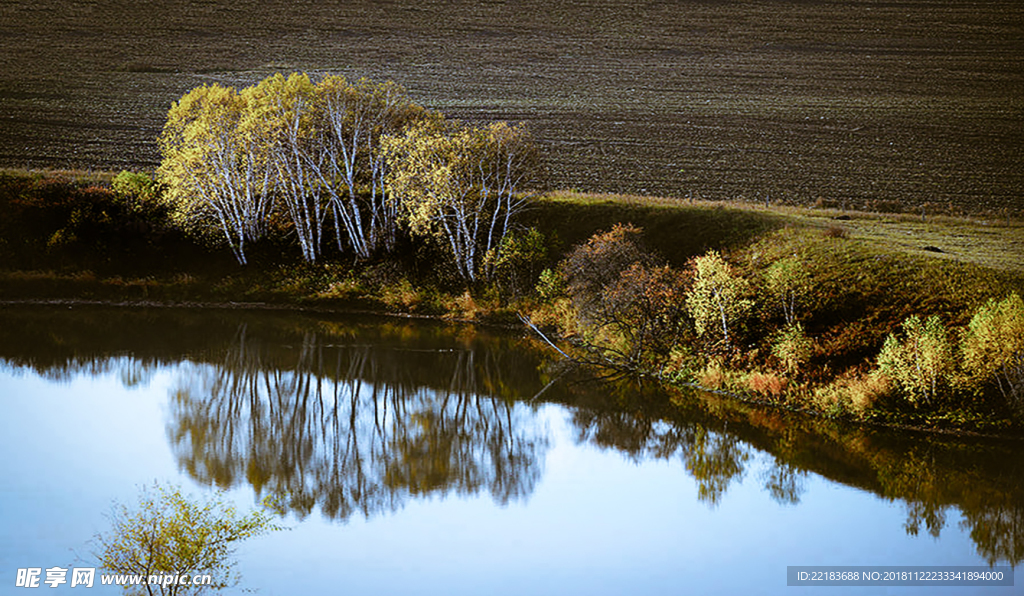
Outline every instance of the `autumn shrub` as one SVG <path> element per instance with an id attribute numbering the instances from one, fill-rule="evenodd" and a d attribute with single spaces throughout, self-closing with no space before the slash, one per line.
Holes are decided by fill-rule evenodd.
<path id="1" fill-rule="evenodd" d="M 848 237 L 848 231 L 844 228 L 840 226 L 830 226 L 824 230 L 823 235 L 828 238 L 839 239 L 843 239 Z"/>
<path id="2" fill-rule="evenodd" d="M 712 360 L 705 365 L 696 375 L 697 383 L 702 387 L 713 390 L 723 389 L 726 385 L 729 377 L 729 373 L 721 362 L 717 360 Z"/>
<path id="3" fill-rule="evenodd" d="M 812 409 L 825 415 L 833 417 L 840 416 L 846 413 L 850 410 L 848 393 L 836 382 L 827 385 L 816 387 L 812 393 L 810 398 L 810 402 Z"/>
<path id="4" fill-rule="evenodd" d="M 641 359 L 664 358 L 687 330 L 689 322 L 685 314 L 684 299 L 687 281 L 682 273 L 668 266 L 650 266 L 637 262 L 622 272 L 616 282 L 601 293 L 597 311 L 589 316 L 595 316 L 601 324 L 613 326 L 625 339 L 625 355 L 627 362 L 639 364 Z"/>
<path id="5" fill-rule="evenodd" d="M 565 283 L 565 289 L 584 320 L 599 307 L 604 290 L 617 283 L 621 274 L 634 264 L 649 265 L 655 264 L 656 260 L 642 243 L 642 229 L 632 225 L 619 223 L 609 231 L 596 233 L 585 242 L 572 250 L 560 264 L 559 271 Z"/>
<path id="6" fill-rule="evenodd" d="M 561 335 L 565 337 L 574 337 L 578 335 L 580 327 L 577 312 L 569 298 L 563 296 L 545 301 L 530 311 L 530 319 L 534 325 L 543 328 L 554 329 Z"/>
<path id="7" fill-rule="evenodd" d="M 409 311 L 414 311 L 422 300 L 420 293 L 411 283 L 408 279 L 403 278 L 396 283 L 385 285 L 380 288 L 379 297 L 381 301 L 391 309 L 404 312 Z M 469 301 L 472 302 L 472 297 L 468 297 Z"/>
<path id="8" fill-rule="evenodd" d="M 809 361 L 813 350 L 813 342 L 806 334 L 801 323 L 796 323 L 787 326 L 776 334 L 772 344 L 772 355 L 776 357 L 790 374 L 795 374 Z"/>
<path id="9" fill-rule="evenodd" d="M 234 571 L 236 547 L 244 540 L 279 530 L 270 511 L 271 501 L 265 501 L 263 508 L 243 514 L 239 512 L 222 492 L 199 500 L 188 495 L 178 486 L 163 486 L 155 484 L 142 490 L 137 505 L 115 504 L 109 516 L 111 526 L 107 532 L 96 535 L 93 542 L 98 566 L 108 573 L 140 577 L 209 576 L 214 583 L 207 585 L 170 584 L 166 582 L 154 588 L 147 585 L 147 590 L 130 592 L 136 594 L 171 594 L 180 595 L 212 593 L 235 585 L 241 577 Z"/>
<path id="10" fill-rule="evenodd" d="M 745 384 L 749 390 L 766 398 L 777 399 L 781 397 L 787 386 L 788 380 L 776 373 L 768 372 L 753 371 L 747 374 L 745 380 Z"/>
<path id="11" fill-rule="evenodd" d="M 10 266 L 23 267 L 55 266 L 59 267 L 100 265 L 130 257 L 130 262 L 141 264 L 164 258 L 165 244 L 175 243 L 178 238 L 169 229 L 165 209 L 153 201 L 143 210 L 133 209 L 114 191 L 104 186 L 102 181 L 69 179 L 59 173 L 42 174 L 7 174 L 0 178 L 0 236 L 11 253 L 5 264 Z"/>
<path id="12" fill-rule="evenodd" d="M 854 412 L 860 414 L 870 411 L 876 404 L 885 399 L 893 392 L 893 384 L 887 376 L 876 374 L 866 374 L 852 376 L 845 384 L 849 401 Z"/>
<path id="13" fill-rule="evenodd" d="M 588 346 L 604 353 L 620 364 L 631 368 L 658 369 L 690 324 L 685 311 L 685 292 L 689 281 L 684 273 L 662 264 L 644 248 L 641 239 L 642 230 L 632 225 L 617 224 L 610 231 L 596 233 L 588 241 L 574 249 L 560 264 L 559 273 L 564 282 L 565 292 L 572 302 Z M 548 274 L 548 293 L 554 293 L 554 274 Z"/>
<path id="14" fill-rule="evenodd" d="M 700 357 L 687 345 L 677 343 L 671 350 L 660 372 L 662 377 L 677 382 L 688 382 L 692 381 L 701 361 Z"/>
<path id="15" fill-rule="evenodd" d="M 825 384 L 814 388 L 810 395 L 810 400 L 814 407 L 820 411 L 836 414 L 847 412 L 859 417 L 865 416 L 881 401 L 890 396 L 894 389 L 892 382 L 887 375 L 875 373 L 866 374 L 861 371 L 851 371 Z"/>

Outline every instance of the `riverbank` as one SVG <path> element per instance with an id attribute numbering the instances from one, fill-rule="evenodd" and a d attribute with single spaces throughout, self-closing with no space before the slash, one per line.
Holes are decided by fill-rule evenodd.
<path id="1" fill-rule="evenodd" d="M 537 199 L 521 223 L 536 233 L 524 256 L 487 283 L 466 286 L 445 275 L 443 257 L 428 247 L 408 248 L 385 260 L 307 264 L 284 258 L 287 239 L 254 248 L 250 266 L 238 267 L 227 250 L 206 246 L 165 226 L 159 213 L 118 198 L 109 189 L 111 174 L 69 173 L 54 176 L 42 197 L 7 199 L 5 223 L 0 230 L 0 302 L 109 303 L 137 306 L 204 306 L 358 312 L 434 318 L 521 327 L 520 314 L 529 317 L 547 334 L 565 339 L 579 359 L 602 362 L 672 383 L 695 385 L 757 403 L 865 423 L 942 432 L 1019 435 L 1022 424 L 991 382 L 974 379 L 970 388 L 963 369 L 926 403 L 879 374 L 878 356 L 889 336 L 899 336 L 908 318 L 938 317 L 952 346 L 982 306 L 1024 290 L 1024 223 L 886 214 L 647 197 L 554 192 Z M 634 277 L 635 288 L 621 286 L 621 278 L 590 293 L 625 300 L 617 312 L 639 313 L 680 321 L 666 337 L 644 343 L 628 363 L 619 357 L 635 332 L 621 321 L 587 321 L 579 297 L 566 287 L 565 264 L 576 249 L 619 224 L 633 225 L 650 267 L 665 267 L 676 286 L 659 286 L 667 277 Z M 737 298 L 748 304 L 727 341 L 695 331 L 693 313 L 684 306 L 695 281 L 694 258 L 716 252 L 743 286 Z M 798 265 L 788 310 L 778 299 L 778 264 L 789 259 Z M 779 346 L 792 323 L 800 324 L 800 336 L 789 335 L 789 352 Z M 672 298 L 655 309 L 649 299 Z M 7 189 L 18 177 L 7 173 Z M 627 324 L 647 324 L 642 317 Z"/>

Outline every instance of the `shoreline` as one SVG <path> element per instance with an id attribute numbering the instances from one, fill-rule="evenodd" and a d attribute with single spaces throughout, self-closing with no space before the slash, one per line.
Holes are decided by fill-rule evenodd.
<path id="1" fill-rule="evenodd" d="M 37 299 L 0 299 L 0 308 L 12 306 L 39 307 L 97 307 L 102 308 L 223 310 L 256 312 L 265 311 L 273 312 L 327 314 L 346 316 L 362 316 L 425 321 L 487 327 L 511 331 L 520 330 L 529 335 L 535 335 L 534 331 L 525 326 L 505 325 L 482 321 L 433 315 L 294 304 L 263 302 L 166 301 L 150 300 L 95 300 L 62 298 L 52 299 L 41 298 Z M 857 419 L 845 417 L 836 418 L 820 414 L 812 410 L 750 397 L 739 393 L 705 387 L 697 383 L 669 381 L 654 374 L 637 373 L 652 379 L 665 389 L 689 389 L 722 396 L 736 403 L 774 410 L 783 411 L 821 421 L 833 420 L 865 428 L 933 436 L 938 435 L 953 438 L 1024 442 L 1024 433 L 989 433 L 963 429 L 935 428 Z M 593 363 L 575 362 L 579 367 L 596 367 Z"/>
<path id="2" fill-rule="evenodd" d="M 301 261 L 285 231 L 249 248 L 250 264 L 240 266 L 225 249 L 178 226 L 157 197 L 105 183 L 95 174 L 83 179 L 44 174 L 1 177 L 0 216 L 0 304 L 52 307 L 195 308 L 356 315 L 439 321 L 526 332 L 520 317 L 527 316 L 543 333 L 582 350 L 562 357 L 672 384 L 722 391 L 737 401 L 808 413 L 823 420 L 838 419 L 924 432 L 1005 436 L 1024 435 L 1017 397 L 998 394 L 993 374 L 969 366 L 960 352 L 969 322 L 996 301 L 1024 295 L 1024 261 L 1015 258 L 1024 239 L 1024 222 L 980 222 L 973 219 L 930 218 L 743 203 L 553 191 L 534 198 L 496 271 L 476 281 L 459 280 L 441 243 L 410 234 L 394 252 L 360 260 L 340 247 L 314 262 Z M 950 354 L 940 371 L 942 387 L 921 395 L 915 380 L 880 360 L 882 348 L 907 334 L 907 324 L 926 318 L 935 320 Z M 712 268 L 728 280 L 731 322 L 711 325 L 703 305 Z M 122 183 L 143 182 L 122 171 Z M 597 309 L 589 321 L 581 309 Z M 629 263 L 615 261 L 618 250 Z"/>

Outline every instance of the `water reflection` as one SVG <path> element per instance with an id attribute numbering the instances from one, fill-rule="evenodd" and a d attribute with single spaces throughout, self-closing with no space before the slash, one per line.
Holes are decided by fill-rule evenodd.
<path id="1" fill-rule="evenodd" d="M 714 507 L 731 484 L 744 476 L 753 452 L 769 453 L 772 463 L 761 477 L 765 490 L 780 504 L 799 504 L 805 477 L 811 472 L 903 504 L 906 512 L 905 531 L 912 536 L 923 531 L 937 539 L 946 527 L 948 514 L 954 508 L 961 515 L 960 529 L 969 533 L 982 557 L 990 564 L 1010 562 L 1013 566 L 1024 560 L 1024 452 L 1019 442 L 903 434 L 815 419 L 778 410 L 767 410 L 706 393 L 665 394 L 649 387 L 621 384 L 601 393 L 583 389 L 567 402 L 578 406 L 573 418 L 582 440 L 624 451 L 636 459 L 681 457 L 686 470 L 698 484 L 698 497 Z"/>
<path id="2" fill-rule="evenodd" d="M 515 336 L 444 325 L 261 313 L 77 309 L 73 311 L 26 307 L 0 310 L 0 358 L 8 369 L 31 370 L 57 381 L 81 375 L 117 375 L 125 386 L 145 385 L 157 370 L 173 365 L 177 371 L 167 418 L 168 439 L 180 466 L 199 482 L 224 486 L 251 485 L 258 494 L 278 496 L 282 509 L 304 516 L 316 509 L 337 520 L 395 511 L 413 499 L 430 496 L 488 494 L 499 504 L 528 499 L 541 479 L 550 436 L 534 407 L 543 402 L 566 405 L 576 442 L 616 451 L 638 462 L 656 459 L 674 461 L 695 481 L 699 500 L 714 508 L 742 478 L 754 478 L 777 503 L 798 506 L 811 473 L 901 504 L 906 512 L 904 526 L 907 534 L 941 536 L 955 511 L 982 558 L 992 564 L 1024 561 L 1024 459 L 1019 442 L 909 435 L 841 424 L 742 404 L 710 394 L 671 393 L 632 382 L 596 383 L 569 375 L 552 384 L 543 350 L 535 350 Z"/>
<path id="3" fill-rule="evenodd" d="M 502 368 L 494 352 L 473 344 L 454 348 L 407 348 L 369 344 L 338 345 L 314 331 L 305 331 L 296 345 L 279 349 L 251 337 L 243 323 L 221 363 L 192 366 L 173 390 L 169 436 L 180 465 L 199 481 L 227 487 L 246 480 L 259 493 L 268 492 L 288 509 L 304 516 L 316 506 L 330 518 L 343 519 L 357 512 L 367 517 L 399 508 L 411 497 L 486 492 L 500 505 L 529 496 L 541 475 L 548 438 L 527 407 L 493 396 L 487 391 L 502 384 Z M 431 368 L 434 383 L 423 383 L 416 375 L 417 368 Z"/>
<path id="4" fill-rule="evenodd" d="M 745 472 L 745 465 L 751 456 L 750 447 L 734 435 L 715 432 L 700 424 L 683 421 L 678 424 L 668 424 L 658 419 L 623 411 L 578 409 L 573 413 L 572 420 L 578 434 L 577 441 L 592 443 L 601 447 L 618 449 L 637 461 L 653 458 L 662 459 L 680 458 L 684 468 L 697 482 L 698 498 L 712 506 L 718 504 L 732 482 L 741 479 Z M 796 502 L 799 498 L 794 495 L 786 500 Z"/>

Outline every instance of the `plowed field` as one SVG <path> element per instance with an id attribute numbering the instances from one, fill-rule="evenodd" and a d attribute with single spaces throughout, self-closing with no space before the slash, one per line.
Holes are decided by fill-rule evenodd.
<path id="1" fill-rule="evenodd" d="M 526 120 L 548 149 L 553 185 L 587 190 L 808 203 L 821 200 L 838 206 L 966 211 L 1024 211 L 1024 4 L 1013 1 L 691 1 L 527 0 L 506 2 L 242 0 L 232 2 L 4 0 L 0 5 L 0 166 L 97 168 L 152 167 L 159 159 L 154 141 L 170 103 L 194 86 L 213 81 L 245 87 L 274 72 L 302 71 L 397 80 L 420 102 L 460 118 Z"/>

